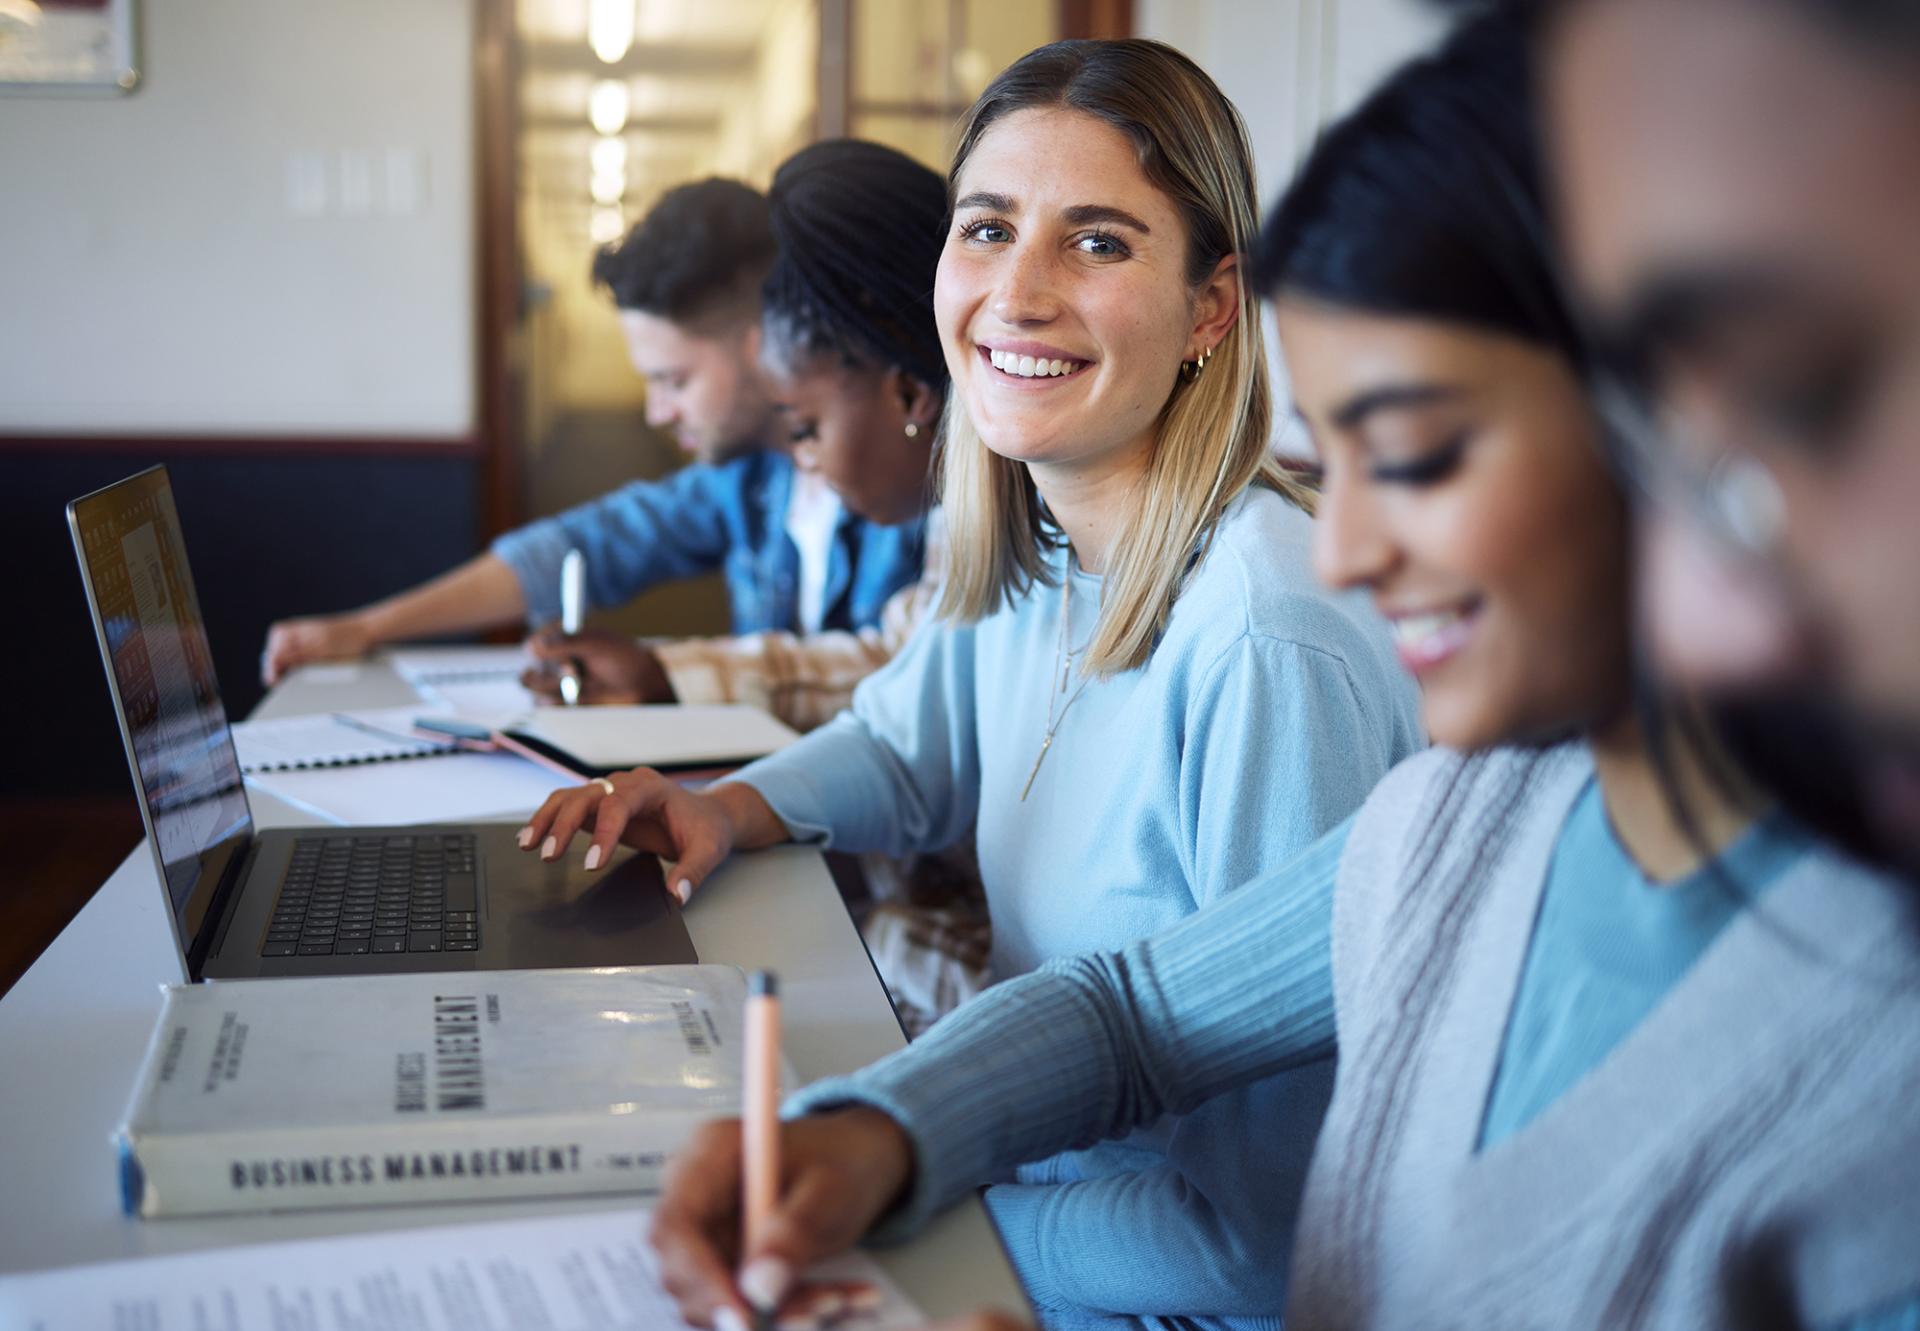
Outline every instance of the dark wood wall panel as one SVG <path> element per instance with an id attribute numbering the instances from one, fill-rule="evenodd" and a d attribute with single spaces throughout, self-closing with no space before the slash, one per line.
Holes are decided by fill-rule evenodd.
<path id="1" fill-rule="evenodd" d="M 131 787 L 64 517 L 65 502 L 159 461 L 169 464 L 224 695 L 234 718 L 243 717 L 260 697 L 257 663 L 267 624 L 286 614 L 349 608 L 437 573 L 472 555 L 480 546 L 479 462 L 475 450 L 454 444 L 330 448 L 183 440 L 162 445 L 95 440 L 58 447 L 0 447 L 0 564 L 9 601 L 0 658 L 0 696 L 12 721 L 0 764 L 0 798 L 113 795 Z"/>

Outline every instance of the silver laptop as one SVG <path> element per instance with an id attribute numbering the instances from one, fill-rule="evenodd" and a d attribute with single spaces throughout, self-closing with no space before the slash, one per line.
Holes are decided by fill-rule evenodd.
<path id="1" fill-rule="evenodd" d="M 68 504 L 67 513 L 142 813 L 179 946 L 192 979 L 688 963 L 698 958 L 652 856 L 624 855 L 612 867 L 590 875 L 573 863 L 544 864 L 514 845 L 515 827 L 498 824 L 255 830 L 165 468 L 156 467 Z M 424 780 L 433 758 L 420 759 Z"/>

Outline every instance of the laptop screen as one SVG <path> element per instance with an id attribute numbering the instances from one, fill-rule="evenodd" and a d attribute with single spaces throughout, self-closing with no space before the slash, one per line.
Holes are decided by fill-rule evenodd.
<path id="1" fill-rule="evenodd" d="M 69 505 L 69 514 L 147 820 L 184 944 L 198 935 L 228 861 L 246 845 L 253 827 L 188 563 L 169 479 L 164 468 L 154 468 Z"/>

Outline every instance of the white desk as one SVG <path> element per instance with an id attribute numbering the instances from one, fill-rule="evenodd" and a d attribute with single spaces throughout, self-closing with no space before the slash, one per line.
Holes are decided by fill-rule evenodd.
<path id="1" fill-rule="evenodd" d="M 114 1155 L 109 1145 L 158 1010 L 158 984 L 183 981 L 149 851 L 143 842 L 0 1004 L 0 1273 L 245 1243 L 566 1211 L 606 1210 L 631 1202 L 619 1197 L 531 1203 L 349 1209 L 202 1219 L 134 1220 L 120 1214 Z M 870 962 L 818 853 L 789 848 L 740 857 L 711 879 L 686 910 L 685 921 L 701 959 L 775 969 L 781 974 L 788 1054 L 806 1080 L 852 1071 L 905 1043 Z M 1020 1309 L 1025 1303 L 979 1203 L 958 1206 L 918 1241 L 876 1254 L 894 1279 L 932 1316 L 948 1316 L 983 1304 Z M 297 675 L 262 703 L 257 716 L 407 704 L 414 695 L 385 665 L 362 666 L 351 680 L 320 683 Z M 251 793 L 255 819 L 264 827 L 312 825 L 314 819 L 270 797 Z"/>

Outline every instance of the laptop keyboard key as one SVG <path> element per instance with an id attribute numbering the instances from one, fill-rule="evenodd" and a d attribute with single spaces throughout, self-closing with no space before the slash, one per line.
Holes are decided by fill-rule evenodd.
<path id="1" fill-rule="evenodd" d="M 477 893 L 474 839 L 462 833 L 430 837 L 398 836 L 325 837 L 297 840 L 262 946 L 263 955 L 350 955 L 412 951 L 477 950 Z"/>
<path id="2" fill-rule="evenodd" d="M 473 872 L 448 874 L 445 885 L 445 907 L 448 912 L 470 913 L 476 911 L 476 881 Z"/>

